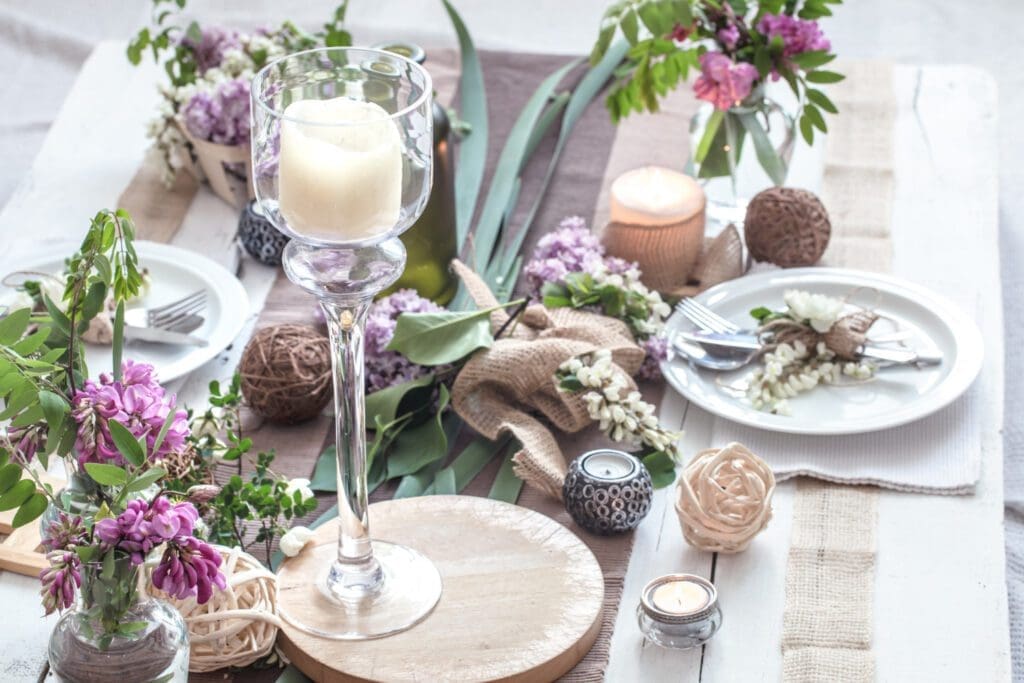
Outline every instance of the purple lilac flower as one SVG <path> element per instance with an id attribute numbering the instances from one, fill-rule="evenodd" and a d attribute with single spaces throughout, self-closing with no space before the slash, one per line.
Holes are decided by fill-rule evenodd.
<path id="1" fill-rule="evenodd" d="M 237 31 L 215 27 L 203 29 L 200 41 L 197 43 L 187 36 L 180 41 L 183 46 L 190 48 L 193 52 L 198 72 L 201 75 L 211 68 L 219 66 L 223 60 L 225 54 L 228 50 L 241 48 L 240 36 Z"/>
<path id="2" fill-rule="evenodd" d="M 165 551 L 160 563 L 153 572 L 152 581 L 154 586 L 179 599 L 195 597 L 198 604 L 205 604 L 213 594 L 213 585 L 223 590 L 226 586 L 225 578 L 220 569 L 223 560 L 219 553 L 209 545 L 198 539 L 191 536 L 174 541 Z"/>
<path id="3" fill-rule="evenodd" d="M 198 512 L 191 503 L 185 502 L 174 504 L 164 497 L 158 497 L 151 504 L 140 498 L 129 502 L 124 512 L 114 518 L 105 518 L 96 522 L 93 532 L 105 549 L 115 548 L 130 554 L 133 564 L 141 564 L 152 549 L 166 542 L 180 543 L 192 536 Z"/>
<path id="4" fill-rule="evenodd" d="M 739 28 L 736 25 L 732 24 L 719 30 L 716 35 L 721 44 L 728 50 L 734 50 L 740 38 Z"/>
<path id="5" fill-rule="evenodd" d="M 9 427 L 7 431 L 7 439 L 13 445 L 15 453 L 23 463 L 29 463 L 43 445 L 46 434 L 45 424 L 37 423 L 22 427 Z"/>
<path id="6" fill-rule="evenodd" d="M 39 576 L 42 586 L 41 592 L 43 605 L 48 616 L 55 611 L 69 608 L 73 603 L 76 591 L 81 585 L 81 562 L 79 556 L 73 551 L 54 550 L 47 554 L 51 566 L 42 571 Z"/>
<path id="7" fill-rule="evenodd" d="M 734 63 L 727 55 L 717 52 L 708 52 L 700 56 L 702 74 L 694 83 L 693 89 L 698 98 L 712 103 L 719 110 L 725 111 L 738 104 L 750 94 L 754 81 L 757 77 L 757 70 L 753 65 L 746 63 Z"/>
<path id="8" fill-rule="evenodd" d="M 190 134 L 197 138 L 218 144 L 231 145 L 247 144 L 250 138 L 250 95 L 249 84 L 247 80 L 240 78 L 221 83 L 211 92 L 201 91 L 192 96 L 183 109 L 184 120 Z"/>
<path id="9" fill-rule="evenodd" d="M 86 542 L 86 530 L 80 516 L 71 516 L 61 510 L 56 519 L 48 523 L 43 535 L 42 544 L 49 550 L 65 550 L 82 545 Z"/>
<path id="10" fill-rule="evenodd" d="M 783 41 L 783 56 L 788 57 L 810 51 L 827 51 L 831 49 L 830 41 L 825 38 L 816 21 L 810 20 L 805 20 L 785 15 L 765 15 L 758 24 L 757 29 L 769 40 L 777 36 L 781 37 Z"/>
<path id="11" fill-rule="evenodd" d="M 640 342 L 640 346 L 645 351 L 646 355 L 644 360 L 638 372 L 638 377 L 647 380 L 655 380 L 661 378 L 660 363 L 668 358 L 668 342 L 667 338 L 660 336 L 653 336 Z"/>
<path id="12" fill-rule="evenodd" d="M 597 236 L 590 232 L 584 219 L 578 216 L 570 216 L 561 221 L 557 229 L 543 236 L 538 242 L 530 262 L 523 268 L 534 296 L 538 295 L 543 284 L 547 282 L 561 283 L 568 273 L 590 270 L 603 259 L 604 249 Z"/>
<path id="13" fill-rule="evenodd" d="M 116 383 L 109 374 L 101 374 L 99 384 L 91 380 L 86 380 L 84 387 L 75 394 L 73 401 L 73 416 L 78 425 L 76 447 L 80 463 L 93 462 L 111 462 L 122 465 L 124 460 L 114 444 L 108 425 L 112 419 L 125 426 L 136 438 L 146 437 L 148 451 L 152 460 L 158 460 L 183 447 L 189 431 L 186 411 L 175 409 L 175 396 L 165 396 L 165 389 L 154 379 L 152 366 L 127 360 L 122 365 L 122 380 Z M 171 410 L 175 416 L 159 449 L 154 454 L 153 447 L 157 436 Z"/>
<path id="14" fill-rule="evenodd" d="M 374 391 L 423 376 L 429 369 L 412 362 L 400 354 L 386 349 L 394 334 L 398 317 L 403 313 L 421 313 L 438 312 L 444 309 L 430 300 L 419 296 L 413 289 L 401 289 L 387 296 L 374 303 L 369 312 L 364 335 L 367 391 Z"/>

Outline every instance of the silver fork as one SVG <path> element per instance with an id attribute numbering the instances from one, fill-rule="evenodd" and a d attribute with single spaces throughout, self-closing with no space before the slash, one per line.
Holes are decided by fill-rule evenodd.
<path id="1" fill-rule="evenodd" d="M 146 309 L 146 320 L 149 326 L 167 329 L 173 328 L 190 317 L 198 315 L 206 308 L 207 296 L 205 289 L 193 293 L 176 301 L 157 307 Z"/>
<path id="2" fill-rule="evenodd" d="M 726 334 L 734 334 L 741 331 L 740 327 L 719 315 L 706 306 L 691 298 L 684 298 L 676 305 L 676 310 L 698 327 L 705 331 Z"/>

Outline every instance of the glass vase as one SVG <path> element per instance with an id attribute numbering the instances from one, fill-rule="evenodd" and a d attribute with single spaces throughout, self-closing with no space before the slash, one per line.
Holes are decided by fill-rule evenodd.
<path id="1" fill-rule="evenodd" d="M 71 473 L 66 487 L 57 491 L 56 496 L 59 506 L 51 502 L 39 520 L 42 538 L 45 538 L 50 523 L 57 520 L 62 511 L 72 516 L 79 516 L 89 524 L 98 509 L 102 498 L 101 487 L 90 477 L 82 471 L 76 470 Z M 134 497 L 150 502 L 160 493 L 160 486 L 155 483 L 150 486 L 136 493 Z"/>
<path id="2" fill-rule="evenodd" d="M 169 604 L 150 597 L 139 588 L 141 565 L 132 565 L 129 556 L 116 560 L 106 573 L 100 563 L 84 564 L 81 571 L 82 582 L 77 603 L 60 617 L 50 637 L 48 656 L 51 671 L 58 681 L 81 683 L 138 683 L 188 681 L 189 646 L 187 627 L 179 612 Z"/>
<path id="3" fill-rule="evenodd" d="M 746 99 L 725 111 L 718 110 L 709 103 L 703 104 L 690 121 L 690 157 L 686 170 L 702 183 L 707 197 L 707 219 L 709 227 L 721 229 L 730 224 L 743 225 L 747 205 L 752 197 L 762 190 L 785 183 L 795 143 L 796 121 L 779 103 L 765 95 L 764 86 L 758 86 Z"/>

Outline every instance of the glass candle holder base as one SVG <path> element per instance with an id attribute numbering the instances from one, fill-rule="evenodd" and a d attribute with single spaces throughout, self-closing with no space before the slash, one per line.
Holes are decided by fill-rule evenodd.
<path id="1" fill-rule="evenodd" d="M 419 552 L 405 546 L 379 541 L 372 541 L 373 560 L 379 564 L 381 575 L 379 583 L 370 590 L 363 591 L 354 586 L 350 598 L 338 594 L 339 577 L 331 572 L 344 571 L 337 563 L 337 543 L 327 543 L 305 549 L 300 555 L 287 561 L 278 573 L 279 614 L 290 624 L 303 631 L 323 638 L 339 640 L 363 640 L 383 637 L 406 630 L 420 622 L 430 614 L 440 598 L 442 587 L 440 574 L 432 562 Z"/>

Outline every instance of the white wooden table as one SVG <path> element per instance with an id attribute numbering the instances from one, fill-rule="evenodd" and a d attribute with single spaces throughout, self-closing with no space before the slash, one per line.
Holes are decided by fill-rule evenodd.
<path id="1" fill-rule="evenodd" d="M 879 680 L 1001 681 L 1010 679 L 1002 521 L 1002 414 L 1003 352 L 997 237 L 997 193 L 994 83 L 984 72 L 962 67 L 896 68 L 898 98 L 894 232 L 896 274 L 912 279 L 934 272 L 946 273 L 941 291 L 977 314 L 988 344 L 982 377 L 984 444 L 982 479 L 974 496 L 952 497 L 883 493 L 879 508 L 878 563 L 875 593 L 875 647 Z M 653 510 L 638 532 L 612 646 L 608 681 L 727 681 L 778 680 L 781 667 L 780 636 L 793 487 L 785 483 L 776 494 L 774 521 L 747 553 L 715 558 L 684 545 L 668 492 L 660 492 Z M 101 208 L 112 206 L 138 167 L 147 146 L 143 124 L 154 109 L 156 70 L 128 66 L 121 43 L 102 43 L 86 63 L 32 169 L 0 215 L 0 273 L 14 269 L 21 259 L 46 253 L 64 255 L 80 239 L 89 217 Z M 633 615 L 641 586 L 651 577 L 674 570 L 715 576 L 725 613 L 723 630 L 704 651 L 671 651 L 644 644 Z M 37 580 L 0 572 L 0 681 L 34 681 L 44 660 L 47 639 L 54 620 L 40 618 Z M 201 191 L 173 243 L 227 260 L 237 215 L 205 189 Z M 230 378 L 249 329 L 236 345 L 173 387 L 182 402 L 195 405 L 204 398 L 209 380 Z M 670 393 L 662 408 L 665 422 L 686 429 L 684 453 L 708 446 L 710 416 Z M 257 313 L 273 280 L 273 270 L 247 262 L 241 277 Z M 983 295 L 978 301 L 964 301 L 956 284 L 964 277 L 981 282 Z M 816 154 L 805 153 L 797 174 L 812 186 Z"/>

